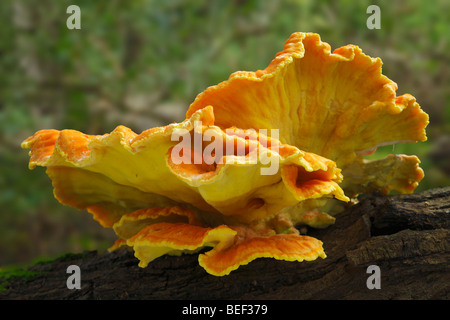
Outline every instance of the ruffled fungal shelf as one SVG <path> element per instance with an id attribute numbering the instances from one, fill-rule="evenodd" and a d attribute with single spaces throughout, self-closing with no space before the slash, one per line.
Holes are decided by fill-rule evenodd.
<path id="1" fill-rule="evenodd" d="M 290 261 L 308 261 L 326 257 L 321 241 L 299 233 L 295 226 L 301 223 L 322 229 L 333 223 L 342 203 L 355 204 L 357 194 L 376 191 L 408 193 L 413 192 L 424 175 L 416 156 L 395 155 L 376 161 L 365 161 L 364 155 L 374 152 L 378 146 L 402 142 L 424 141 L 428 117 L 411 95 L 396 96 L 396 84 L 381 74 L 381 59 L 368 57 L 357 46 L 349 45 L 330 52 L 330 46 L 313 33 L 294 33 L 266 69 L 255 72 L 236 72 L 226 81 L 204 90 L 190 106 L 183 122 L 150 129 L 138 135 L 122 125 L 110 133 L 99 136 L 88 135 L 72 130 L 41 130 L 22 143 L 22 147 L 31 149 L 29 167 L 44 166 L 53 183 L 55 197 L 63 204 L 89 211 L 103 227 L 113 228 L 119 238 L 110 250 L 123 246 L 132 248 L 142 267 L 164 254 L 196 253 L 203 248 L 212 247 L 199 255 L 199 264 L 211 275 L 222 276 L 257 258 L 266 257 Z"/>

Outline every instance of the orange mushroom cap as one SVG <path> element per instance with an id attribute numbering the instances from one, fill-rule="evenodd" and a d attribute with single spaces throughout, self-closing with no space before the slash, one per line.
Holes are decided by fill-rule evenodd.
<path id="1" fill-rule="evenodd" d="M 341 170 L 329 159 L 307 153 L 260 134 L 250 133 L 245 138 L 240 136 L 245 133 L 234 130 L 229 134 L 212 124 L 214 120 L 211 106 L 199 111 L 181 123 L 153 129 L 137 135 L 122 125 L 109 134 L 100 136 L 88 136 L 74 130 L 64 130 L 58 133 L 54 130 L 39 131 L 21 145 L 25 148 L 31 148 L 30 169 L 38 165 L 47 167 L 47 172 L 53 182 L 55 196 L 61 203 L 89 210 L 103 226 L 112 227 L 124 214 L 145 208 L 181 205 L 195 209 L 199 215 L 206 219 L 213 214 L 231 216 L 244 222 L 263 218 L 274 214 L 284 207 L 309 198 L 332 196 L 344 201 L 348 200 L 338 184 L 342 179 Z M 236 145 L 248 146 L 249 153 L 240 155 L 224 153 L 218 164 L 206 170 L 203 163 L 174 163 L 172 150 L 177 146 L 178 141 L 172 141 L 172 134 L 181 130 L 189 137 L 197 130 L 200 135 L 205 131 L 222 139 L 220 146 L 230 140 Z M 268 154 L 279 165 L 271 175 L 262 175 L 260 171 L 268 166 L 260 158 L 261 153 Z M 277 152 L 263 145 L 262 142 L 279 147 Z M 203 125 L 197 128 L 194 123 L 201 120 Z M 202 152 L 206 145 L 202 145 Z"/>
<path id="2" fill-rule="evenodd" d="M 355 161 L 363 154 L 380 146 L 404 142 L 426 141 L 425 127 L 428 123 L 428 115 L 423 112 L 413 96 L 406 94 L 396 97 L 397 84 L 381 74 L 382 61 L 378 58 L 372 58 L 364 54 L 360 48 L 354 45 L 348 45 L 332 51 L 328 43 L 322 42 L 318 34 L 297 32 L 291 35 L 286 43 L 283 51 L 279 52 L 266 69 L 253 72 L 241 71 L 233 73 L 228 80 L 207 89 L 197 96 L 187 112 L 187 117 L 207 105 L 213 105 L 217 127 L 226 128 L 234 126 L 241 128 L 266 129 L 276 128 L 280 130 L 280 141 L 297 147 L 302 150 L 317 154 L 335 161 L 338 167 L 343 168 Z M 400 185 L 399 191 L 409 189 Z M 421 175 L 414 172 L 413 178 Z M 242 116 L 236 117 L 237 112 Z"/>
<path id="3" fill-rule="evenodd" d="M 217 227 L 213 229 L 209 228 L 204 228 L 183 223 L 158 223 L 147 226 L 133 237 L 127 240 L 127 244 L 133 247 L 136 256 L 140 261 L 138 266 L 147 267 L 148 263 L 165 254 L 179 255 L 183 252 L 194 252 L 205 246 L 209 246 L 228 247 L 233 243 L 236 231 L 224 225 Z"/>
<path id="4" fill-rule="evenodd" d="M 209 273 L 216 276 L 222 276 L 227 275 L 232 271 L 258 258 L 268 257 L 280 260 L 293 261 L 314 260 L 319 257 L 326 258 L 322 246 L 322 242 L 312 237 L 291 234 L 287 235 L 282 234 L 266 237 L 257 236 L 241 227 L 235 229 L 223 225 L 213 228 L 204 228 L 183 223 L 156 223 L 146 227 L 127 241 L 128 245 L 133 247 L 136 256 L 140 261 L 139 266 L 146 267 L 148 263 L 165 254 L 178 255 L 182 253 L 195 252 L 206 246 L 213 246 L 212 250 L 199 255 L 199 264 Z"/>
<path id="5" fill-rule="evenodd" d="M 120 237 L 126 239 L 130 238 L 136 234 L 142 229 L 148 225 L 162 222 L 171 223 L 176 223 L 180 222 L 200 226 L 204 225 L 195 217 L 194 211 L 189 209 L 176 206 L 177 207 L 150 208 L 142 209 L 123 215 L 118 222 L 117 222 L 112 226 L 116 234 Z"/>
<path id="6" fill-rule="evenodd" d="M 199 255 L 199 263 L 207 272 L 216 276 L 221 276 L 228 275 L 231 271 L 236 270 L 240 265 L 245 265 L 258 258 L 274 258 L 278 260 L 293 261 L 311 261 L 317 259 L 318 257 L 325 258 L 326 256 L 323 250 L 321 241 L 308 236 L 302 236 L 294 234 L 278 234 L 267 237 L 255 237 L 245 240 L 238 244 L 225 248 L 216 248 L 203 254 Z"/>

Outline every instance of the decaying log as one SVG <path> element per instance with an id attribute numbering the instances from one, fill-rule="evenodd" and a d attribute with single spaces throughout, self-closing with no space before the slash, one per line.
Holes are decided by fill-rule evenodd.
<path id="1" fill-rule="evenodd" d="M 164 256 L 152 262 L 145 269 L 137 267 L 138 261 L 130 250 L 121 249 L 111 253 L 86 252 L 81 254 L 70 254 L 50 262 L 31 266 L 27 271 L 32 272 L 32 276 L 0 279 L 3 289 L 0 293 L 0 299 L 212 299 L 401 299 L 450 299 L 450 186 L 410 195 L 383 196 L 379 195 L 368 195 L 358 204 L 338 215 L 335 224 L 326 229 L 318 230 L 309 229 L 308 234 L 322 240 L 328 258 L 309 262 L 288 262 L 271 259 L 258 259 L 224 277 L 215 277 L 208 274 L 199 266 L 196 255 Z M 69 276 L 66 269 L 71 265 L 79 265 L 81 273 L 81 289 L 68 289 L 66 283 Z M 372 274 L 368 268 L 373 265 L 379 267 L 379 288 L 368 289 L 368 279 Z"/>

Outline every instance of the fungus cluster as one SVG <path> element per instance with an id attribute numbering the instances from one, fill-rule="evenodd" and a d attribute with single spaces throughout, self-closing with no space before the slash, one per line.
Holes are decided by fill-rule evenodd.
<path id="1" fill-rule="evenodd" d="M 145 267 L 153 260 L 165 254 L 175 255 L 197 252 L 206 246 L 213 249 L 199 254 L 199 264 L 211 275 L 222 276 L 257 258 L 266 257 L 290 261 L 308 261 L 326 257 L 320 240 L 298 233 L 298 224 L 322 229 L 334 223 L 334 216 L 345 203 L 355 203 L 358 194 L 377 191 L 387 193 L 394 190 L 400 193 L 412 193 L 424 175 L 416 156 L 392 155 L 380 160 L 370 161 L 363 158 L 383 145 L 426 140 L 425 128 L 429 119 L 411 95 L 396 96 L 397 85 L 381 73 L 381 59 L 368 57 L 357 46 L 349 45 L 330 52 L 330 46 L 313 33 L 294 33 L 266 69 L 253 72 L 235 72 L 228 80 L 207 89 L 197 97 L 189 107 L 184 121 L 150 129 L 138 134 L 121 125 L 110 133 L 98 136 L 89 135 L 73 130 L 40 130 L 23 142 L 21 147 L 31 149 L 29 167 L 44 166 L 53 184 L 55 197 L 63 204 L 86 210 L 105 228 L 112 228 L 119 238 L 110 250 L 126 245 L 133 249 L 141 267 Z"/>

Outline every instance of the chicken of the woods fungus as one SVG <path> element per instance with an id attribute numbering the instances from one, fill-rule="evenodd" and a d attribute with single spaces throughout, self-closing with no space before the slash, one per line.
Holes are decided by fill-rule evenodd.
<path id="1" fill-rule="evenodd" d="M 424 175 L 416 156 L 392 155 L 380 160 L 364 159 L 380 146 L 400 143 L 425 141 L 428 117 L 411 94 L 396 96 L 397 85 L 381 73 L 382 60 L 367 56 L 356 45 L 347 45 L 331 52 L 330 46 L 313 33 L 293 33 L 266 69 L 253 72 L 241 71 L 233 73 L 228 80 L 208 88 L 197 96 L 188 109 L 184 121 L 150 129 L 138 134 L 124 126 L 119 126 L 107 135 L 89 135 L 73 130 L 40 130 L 23 142 L 21 147 L 30 149 L 29 169 L 45 166 L 54 188 L 54 195 L 60 203 L 88 211 L 104 228 L 113 228 L 118 238 L 109 251 L 124 246 L 132 248 L 141 268 L 145 267 L 153 260 L 165 254 L 174 255 L 203 252 L 198 255 L 199 265 L 212 275 L 223 276 L 257 258 L 264 257 L 290 261 L 309 261 L 326 257 L 320 240 L 299 233 L 298 227 L 303 225 L 322 229 L 333 224 L 340 210 L 357 202 L 358 194 L 378 191 L 386 194 L 393 190 L 399 193 L 412 193 Z"/>

